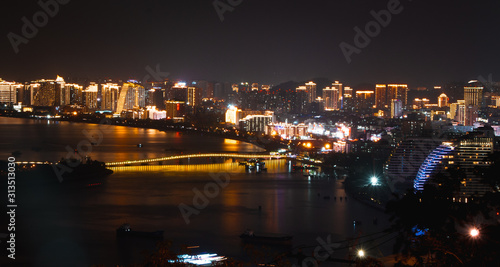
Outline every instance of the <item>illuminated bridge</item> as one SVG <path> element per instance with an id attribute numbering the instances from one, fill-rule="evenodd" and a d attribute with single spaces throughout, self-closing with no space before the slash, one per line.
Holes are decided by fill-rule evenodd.
<path id="1" fill-rule="evenodd" d="M 112 162 L 104 163 L 108 166 L 115 166 L 135 164 L 142 164 L 165 161 L 183 159 L 192 158 L 215 157 L 239 158 L 265 158 L 269 159 L 276 158 L 287 158 L 281 155 L 257 154 L 235 154 L 211 153 L 209 154 L 194 154 L 178 155 L 165 157 L 148 159 L 136 160 L 116 162 Z"/>

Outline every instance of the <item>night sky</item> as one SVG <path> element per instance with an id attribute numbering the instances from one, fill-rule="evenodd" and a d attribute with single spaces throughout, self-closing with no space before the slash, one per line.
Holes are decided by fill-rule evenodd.
<path id="1" fill-rule="evenodd" d="M 16 55 L 7 36 L 10 31 L 21 36 L 22 17 L 26 16 L 31 22 L 34 14 L 43 9 L 34 1 L 3 1 L 0 19 L 0 77 L 6 80 L 27 81 L 42 78 L 54 78 L 57 74 L 67 78 L 89 79 L 110 78 L 114 79 L 141 78 L 147 74 L 145 67 L 160 65 L 161 71 L 170 72 L 170 79 L 199 79 L 234 82 L 243 81 L 276 84 L 290 80 L 299 81 L 320 77 L 340 80 L 347 84 L 394 82 L 408 83 L 412 86 L 429 86 L 451 81 L 464 81 L 492 74 L 495 81 L 500 75 L 500 1 L 445 1 L 401 0 L 403 10 L 398 14 L 393 14 L 390 22 L 360 53 L 351 55 L 352 62 L 348 64 L 339 46 L 342 41 L 354 45 L 354 27 L 364 28 L 369 21 L 374 20 L 369 11 L 387 9 L 388 1 L 370 1 L 350 0 L 334 1 L 318 0 L 296 1 L 244 0 L 230 12 L 225 12 L 221 21 L 211 0 L 145 0 L 141 1 L 121 0 L 102 1 L 86 0 L 71 0 L 60 8 L 27 44 L 20 44 Z M 218 0 L 224 4 L 228 0 Z"/>

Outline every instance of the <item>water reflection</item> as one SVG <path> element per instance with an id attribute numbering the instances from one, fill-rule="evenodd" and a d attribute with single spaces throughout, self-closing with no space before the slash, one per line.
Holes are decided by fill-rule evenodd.
<path id="1" fill-rule="evenodd" d="M 1 117 L 0 122 L 2 134 L 0 157 L 6 158 L 16 151 L 22 153 L 17 160 L 24 161 L 57 161 L 68 155 L 68 151 L 74 151 L 80 144 L 80 156 L 89 156 L 94 159 L 106 162 L 133 160 L 162 157 L 182 153 L 215 152 L 260 152 L 264 150 L 249 143 L 210 136 L 202 136 L 196 133 L 166 132 L 150 129 L 145 129 L 122 126 L 115 126 L 66 122 L 59 122 L 43 120 L 36 120 Z M 102 135 L 102 141 L 89 147 L 83 144 L 95 143 L 91 139 L 98 139 Z M 142 143 L 142 147 L 137 146 Z"/>

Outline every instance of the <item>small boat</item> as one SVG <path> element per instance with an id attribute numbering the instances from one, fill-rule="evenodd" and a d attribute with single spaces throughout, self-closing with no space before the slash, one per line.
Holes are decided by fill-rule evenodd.
<path id="1" fill-rule="evenodd" d="M 117 237 L 131 237 L 148 238 L 163 239 L 163 235 L 164 231 L 162 230 L 155 231 L 153 232 L 133 231 L 128 223 L 126 223 L 117 228 L 116 231 Z"/>
<path id="2" fill-rule="evenodd" d="M 240 235 L 240 239 L 241 238 L 243 242 L 250 243 L 268 244 L 279 245 L 291 245 L 292 243 L 293 236 L 284 234 L 268 233 L 255 233 L 251 230 L 247 230 L 242 234 Z"/>

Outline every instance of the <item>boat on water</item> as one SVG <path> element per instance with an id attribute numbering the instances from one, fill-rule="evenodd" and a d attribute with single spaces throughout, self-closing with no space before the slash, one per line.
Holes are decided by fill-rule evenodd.
<path id="1" fill-rule="evenodd" d="M 239 235 L 243 242 L 250 243 L 264 244 L 281 245 L 291 245 L 292 243 L 293 236 L 285 234 L 273 233 L 254 233 L 252 230 L 248 229 L 243 234 Z"/>
<path id="2" fill-rule="evenodd" d="M 129 237 L 148 238 L 163 239 L 163 235 L 164 231 L 163 230 L 159 230 L 151 232 L 137 231 L 132 230 L 129 224 L 125 223 L 126 224 L 123 224 L 118 228 L 116 230 L 117 237 Z"/>

